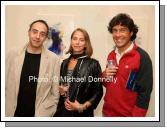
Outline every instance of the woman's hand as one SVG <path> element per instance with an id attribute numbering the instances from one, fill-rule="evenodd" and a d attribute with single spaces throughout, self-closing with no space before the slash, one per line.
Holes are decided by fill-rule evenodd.
<path id="1" fill-rule="evenodd" d="M 59 87 L 59 91 L 60 95 L 65 96 L 67 93 L 69 87 L 67 86 L 60 85 Z"/>
<path id="2" fill-rule="evenodd" d="M 76 102 L 72 102 L 67 99 L 66 99 L 65 103 L 64 101 L 65 107 L 66 109 L 70 111 L 75 111 L 79 109 L 77 108 L 79 108 L 81 104 L 76 100 L 74 101 Z"/>
<path id="3" fill-rule="evenodd" d="M 76 99 L 75 102 L 71 102 L 67 99 L 64 104 L 65 104 L 65 108 L 70 111 L 75 111 L 82 112 L 88 108 L 90 105 L 91 107 L 91 103 L 88 101 L 87 100 L 84 104 L 80 104 Z"/>

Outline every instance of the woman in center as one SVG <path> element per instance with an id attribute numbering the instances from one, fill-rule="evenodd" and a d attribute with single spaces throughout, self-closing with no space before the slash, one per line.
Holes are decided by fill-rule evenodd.
<path id="1" fill-rule="evenodd" d="M 91 58 L 93 51 L 88 33 L 84 29 L 80 28 L 76 28 L 78 29 L 74 30 L 71 36 L 71 43 L 69 49 L 66 54 L 70 53 L 70 56 L 62 62 L 61 66 L 60 77 L 60 83 L 59 90 L 60 96 L 58 105 L 57 110 L 54 116 L 57 117 L 93 117 L 94 115 L 94 111 L 99 103 L 102 97 L 103 93 L 102 83 L 98 81 L 94 81 L 88 77 L 93 78 L 99 78 L 101 73 L 101 68 L 99 62 L 96 60 Z"/>

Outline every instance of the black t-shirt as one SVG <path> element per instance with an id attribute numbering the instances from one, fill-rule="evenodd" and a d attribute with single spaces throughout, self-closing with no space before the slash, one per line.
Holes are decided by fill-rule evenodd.
<path id="1" fill-rule="evenodd" d="M 17 106 L 14 117 L 15 116 L 26 117 L 33 117 L 35 113 L 35 105 L 36 95 L 37 83 L 37 79 L 39 74 L 39 70 L 40 64 L 41 54 L 33 54 L 26 52 L 24 61 L 21 74 L 19 90 L 17 104 Z"/>

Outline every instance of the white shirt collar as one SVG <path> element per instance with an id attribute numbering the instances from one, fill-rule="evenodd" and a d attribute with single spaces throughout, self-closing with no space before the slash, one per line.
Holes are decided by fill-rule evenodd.
<path id="1" fill-rule="evenodd" d="M 115 51 L 116 55 L 122 56 L 123 55 L 128 52 L 132 50 L 134 46 L 134 43 L 132 41 L 131 44 L 125 51 L 120 54 L 118 51 L 118 48 L 116 46 Z"/>
<path id="2" fill-rule="evenodd" d="M 118 51 L 118 50 L 117 46 L 115 49 L 116 57 L 117 64 L 119 64 L 119 62 L 122 56 L 126 53 L 132 50 L 134 46 L 134 43 L 132 41 L 131 44 L 123 53 L 122 51 L 121 55 Z"/>

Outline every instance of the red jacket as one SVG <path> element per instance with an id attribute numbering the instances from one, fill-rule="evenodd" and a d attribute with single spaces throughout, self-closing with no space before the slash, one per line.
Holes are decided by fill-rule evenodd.
<path id="1" fill-rule="evenodd" d="M 143 116 L 145 116 L 149 105 L 151 91 L 152 91 L 153 80 L 152 63 L 149 56 L 145 51 L 134 44 L 134 46 L 132 50 L 124 54 L 119 61 L 118 70 L 115 76 L 114 75 L 114 79 L 117 79 L 115 84 L 113 81 L 103 83 L 103 84 L 106 88 L 106 93 L 104 98 L 104 102 L 103 111 L 104 116 L 118 117 L 125 116 L 131 117 L 134 116 L 138 117 Z M 116 54 L 114 49 L 109 55 L 107 60 L 112 59 L 116 60 Z"/>

